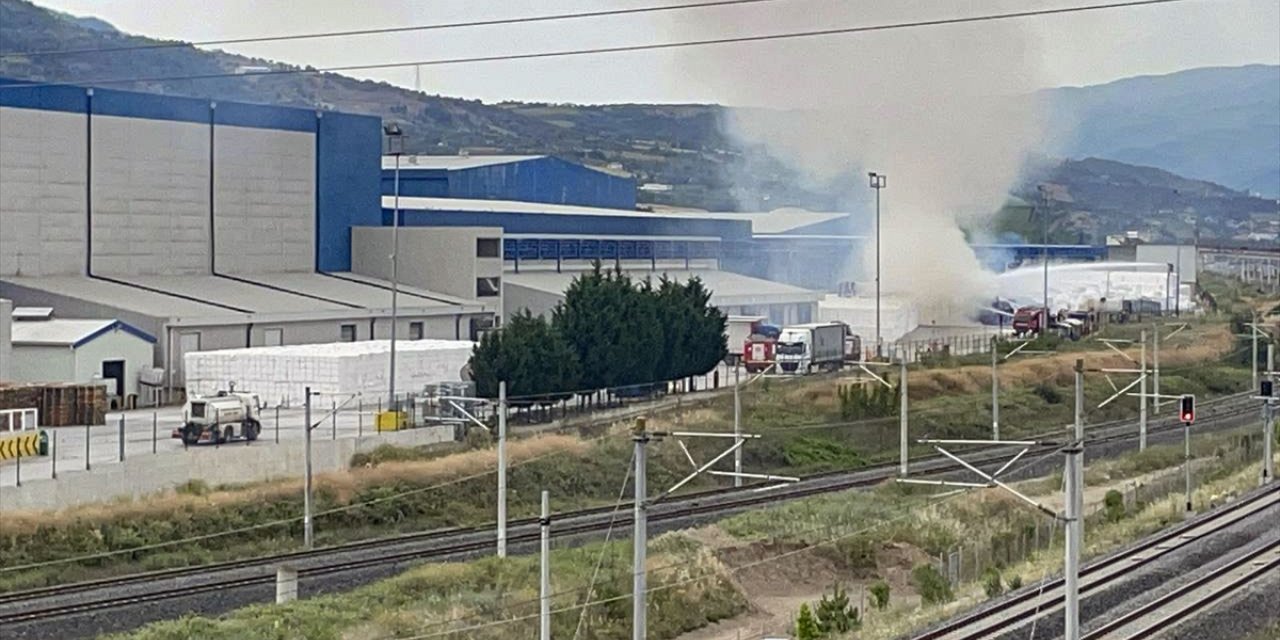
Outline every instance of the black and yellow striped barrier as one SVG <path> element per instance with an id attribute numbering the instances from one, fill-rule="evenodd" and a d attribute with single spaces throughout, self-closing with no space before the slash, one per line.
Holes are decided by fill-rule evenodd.
<path id="1" fill-rule="evenodd" d="M 48 449 L 48 437 L 45 431 L 22 432 L 15 434 L 0 434 L 0 460 L 22 457 L 28 457 L 40 455 L 47 455 Z"/>

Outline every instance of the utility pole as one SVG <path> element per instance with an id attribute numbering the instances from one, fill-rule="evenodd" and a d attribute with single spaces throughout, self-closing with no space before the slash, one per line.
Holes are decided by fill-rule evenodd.
<path id="1" fill-rule="evenodd" d="M 650 439 L 644 418 L 639 418 L 633 435 L 635 464 L 634 475 L 633 559 L 633 640 L 647 640 L 646 601 L 647 491 L 646 482 L 646 446 Z"/>
<path id="2" fill-rule="evenodd" d="M 1083 463 L 1084 441 L 1083 406 L 1083 359 L 1077 359 L 1075 367 L 1075 400 L 1074 441 L 1063 451 L 1066 455 L 1066 533 L 1064 578 L 1065 584 L 1065 640 L 1079 640 L 1081 631 L 1079 617 L 1079 567 L 1083 538 Z"/>
<path id="3" fill-rule="evenodd" d="M 550 615 L 551 603 L 550 578 L 550 525 L 549 492 L 544 489 L 541 493 L 540 544 L 540 640 L 551 640 L 551 619 Z"/>
<path id="4" fill-rule="evenodd" d="M 905 478 L 908 474 L 908 384 L 907 353 L 905 345 L 900 347 L 900 387 L 901 391 L 900 396 L 900 475 Z"/>
<path id="5" fill-rule="evenodd" d="M 506 381 L 499 381 L 498 432 L 498 472 L 497 539 L 497 556 L 505 559 L 507 548 L 507 462 L 506 451 L 507 429 L 507 404 Z"/>
<path id="6" fill-rule="evenodd" d="M 874 172 L 869 172 L 870 187 L 874 189 L 876 194 L 876 273 L 875 279 L 876 291 L 876 320 L 875 341 L 877 358 L 881 356 L 882 351 L 881 342 L 881 265 L 880 250 L 881 246 L 880 199 L 880 191 L 887 186 L 887 176 Z"/>
<path id="7" fill-rule="evenodd" d="M 734 434 L 735 444 L 741 442 L 741 430 L 740 415 L 741 411 L 740 398 L 740 366 L 735 363 L 734 374 L 733 406 L 734 412 Z M 742 487 L 742 449 L 740 445 L 734 452 L 734 487 Z"/>
<path id="8" fill-rule="evenodd" d="M 1042 322 L 1039 328 L 1040 335 L 1046 335 L 1049 327 L 1049 295 L 1048 291 L 1049 271 L 1048 244 L 1048 197 L 1044 185 L 1039 185 L 1038 189 L 1042 206 L 1042 250 L 1043 272 L 1043 299 Z"/>
<path id="9" fill-rule="evenodd" d="M 992 372 L 992 399 L 991 403 L 992 411 L 993 440 L 1000 441 L 999 428 L 999 389 L 997 369 L 999 337 L 994 335 L 992 338 L 991 350 L 992 358 L 991 362 Z"/>
<path id="10" fill-rule="evenodd" d="M 311 387 L 307 386 L 305 390 L 304 415 L 305 422 L 304 429 L 304 464 L 305 468 L 304 489 L 304 548 L 310 551 L 313 547 L 313 517 L 312 456 L 311 436 L 312 424 L 311 401 L 312 394 Z"/>
<path id="11" fill-rule="evenodd" d="M 1158 414 L 1160 410 L 1161 401 L 1160 390 L 1160 362 L 1159 358 L 1160 346 L 1160 332 L 1159 325 L 1153 323 L 1153 373 L 1154 377 L 1153 382 L 1153 393 L 1154 391 L 1153 406 L 1154 412 Z"/>
<path id="12" fill-rule="evenodd" d="M 1146 379 L 1147 371 L 1146 340 L 1148 335 L 1143 329 L 1140 333 L 1140 384 L 1139 401 L 1140 405 L 1139 420 L 1139 443 L 1140 451 L 1145 451 L 1147 444 L 1148 410 L 1147 383 Z"/>
<path id="13" fill-rule="evenodd" d="M 1250 326 L 1252 341 L 1252 387 L 1256 390 L 1259 386 L 1258 346 L 1258 318 L 1256 313 Z"/>

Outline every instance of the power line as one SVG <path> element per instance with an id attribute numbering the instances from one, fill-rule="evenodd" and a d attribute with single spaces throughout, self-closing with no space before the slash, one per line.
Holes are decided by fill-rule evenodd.
<path id="1" fill-rule="evenodd" d="M 0 58 L 23 56 L 29 57 L 105 53 L 267 42 L 349 37 L 516 24 L 522 24 L 625 15 L 772 2 L 778 2 L 783 0 L 713 0 L 709 1 L 620 9 L 470 21 L 409 26 L 248 37 L 185 42 L 168 42 L 128 46 L 75 49 L 1 52 Z"/>
<path id="2" fill-rule="evenodd" d="M 241 77 L 251 77 L 329 73 L 362 70 L 376 70 L 420 66 L 441 66 L 489 62 L 571 57 L 628 52 L 667 50 L 705 46 L 799 39 L 938 26 L 984 22 L 1186 2 L 1191 0 L 1131 0 L 1126 2 L 1116 2 L 1049 9 L 1021 11 L 954 18 L 949 18 L 769 34 L 634 45 L 561 50 L 515 54 L 445 58 L 412 61 L 336 66 L 321 68 L 298 68 L 263 71 L 228 72 L 188 75 L 121 78 L 59 82 L 24 83 L 20 82 L 0 86 L 0 90 L 16 88 L 28 88 L 91 84 L 97 86 L 141 82 L 189 81 Z"/>

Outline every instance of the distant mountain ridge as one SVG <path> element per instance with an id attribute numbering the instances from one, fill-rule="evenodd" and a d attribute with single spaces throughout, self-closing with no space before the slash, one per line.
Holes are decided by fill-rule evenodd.
<path id="1" fill-rule="evenodd" d="M 307 108 L 333 108 L 403 121 L 407 151 L 419 153 L 545 153 L 596 166 L 613 165 L 634 174 L 639 183 L 658 182 L 671 188 L 641 191 L 642 203 L 732 211 L 744 202 L 822 210 L 840 207 L 848 193 L 848 180 L 815 186 L 761 147 L 746 146 L 726 135 L 722 124 L 733 109 L 717 105 L 485 103 L 424 93 L 328 73 L 113 84 L 119 88 L 213 99 L 279 104 Z M 1209 178 L 1236 189 L 1280 190 L 1280 67 L 1254 66 L 1229 69 L 1197 69 L 1164 76 L 1130 78 L 1099 86 L 1045 90 L 1041 95 L 1051 106 L 1051 130 L 1076 132 L 1048 153 L 1075 158 L 1094 157 L 1161 168 L 1192 178 Z M 93 79 L 233 73 L 240 66 L 297 69 L 274 61 L 184 46 L 126 52 L 25 56 L 13 52 L 105 48 L 158 44 L 166 41 L 121 33 L 105 21 L 47 10 L 25 0 L 0 0 L 0 54 L 0 77 L 93 84 Z M 1156 211 L 1121 207 L 1159 200 L 1168 208 L 1204 207 L 1194 199 L 1208 197 L 1209 189 L 1167 190 L 1170 198 L 1125 199 L 1112 189 L 1088 189 L 1095 197 L 1120 199 L 1089 203 L 1096 215 L 1129 219 Z M 1248 199 L 1245 205 L 1229 207 L 1222 215 L 1242 215 L 1263 205 Z M 1136 170 L 1107 169 L 1106 175 L 1123 175 L 1139 180 L 1156 178 Z"/>
<path id="2" fill-rule="evenodd" d="M 1050 106 L 1052 129 L 1074 132 L 1053 153 L 1075 158 L 1094 156 L 1133 164 L 1158 167 L 1183 176 L 1213 181 L 1229 187 L 1274 198 L 1280 197 L 1280 66 L 1252 65 L 1237 67 L 1216 67 L 1192 69 L 1165 75 L 1128 78 L 1100 85 L 1051 89 L 1041 92 Z"/>

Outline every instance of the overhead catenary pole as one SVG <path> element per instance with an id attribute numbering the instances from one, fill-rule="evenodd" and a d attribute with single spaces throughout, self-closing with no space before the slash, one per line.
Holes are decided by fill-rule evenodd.
<path id="1" fill-rule="evenodd" d="M 551 618 L 550 614 L 551 606 L 550 573 L 550 524 L 549 493 L 544 489 L 541 493 L 540 541 L 540 608 L 539 612 L 540 626 L 540 640 L 551 640 Z"/>
<path id="2" fill-rule="evenodd" d="M 1275 405 L 1277 398 L 1273 397 L 1264 400 L 1263 431 L 1263 449 L 1262 484 L 1267 484 L 1273 481 L 1275 476 L 1273 447 L 1275 440 L 1274 424 L 1275 420 Z M 1267 372 L 1271 379 L 1275 379 L 1275 344 L 1269 344 L 1267 348 Z"/>
<path id="3" fill-rule="evenodd" d="M 998 355 L 999 336 L 993 336 L 991 341 L 992 393 L 992 399 L 991 403 L 993 440 L 1000 440 L 999 423 L 999 386 L 997 369 Z"/>
<path id="4" fill-rule="evenodd" d="M 1192 511 L 1192 495 L 1191 462 L 1190 437 L 1191 427 L 1191 423 L 1185 423 L 1183 431 L 1184 433 L 1184 478 L 1185 508 L 1187 512 Z"/>
<path id="5" fill-rule="evenodd" d="M 1048 291 L 1049 271 L 1048 244 L 1048 200 L 1046 188 L 1040 184 L 1038 188 L 1042 210 L 1041 216 L 1042 236 L 1043 287 L 1043 298 L 1042 321 L 1039 327 L 1039 332 L 1042 336 L 1047 333 L 1049 325 L 1049 295 Z"/>
<path id="6" fill-rule="evenodd" d="M 735 365 L 734 372 L 733 408 L 734 410 L 734 432 L 735 442 L 741 441 L 741 427 L 740 416 L 741 412 L 740 395 L 740 366 Z M 741 446 L 734 451 L 734 487 L 742 487 L 742 467 L 743 459 Z"/>
<path id="7" fill-rule="evenodd" d="M 908 466 L 908 385 L 907 352 L 905 346 L 900 346 L 900 455 L 900 476 L 906 477 L 909 471 Z"/>
<path id="8" fill-rule="evenodd" d="M 635 464 L 634 473 L 633 560 L 633 640 L 647 640 L 646 597 L 647 495 L 646 478 L 646 445 L 651 437 L 646 430 L 645 419 L 639 418 L 633 435 Z"/>
<path id="9" fill-rule="evenodd" d="M 507 464 L 506 451 L 507 429 L 507 404 L 506 381 L 499 381 L 498 432 L 498 472 L 497 539 L 497 557 L 506 557 L 507 547 Z"/>
<path id="10" fill-rule="evenodd" d="M 1139 445 L 1140 451 L 1145 451 L 1147 444 L 1148 410 L 1147 381 L 1146 382 L 1147 368 L 1146 341 L 1146 330 L 1141 330 L 1140 335 L 1140 362 L 1139 423 Z"/>
<path id="11" fill-rule="evenodd" d="M 1259 369 L 1258 346 L 1258 335 L 1259 331 L 1257 326 L 1258 319 L 1255 313 L 1253 321 L 1250 325 L 1250 329 L 1252 341 L 1252 355 L 1251 359 L 1252 365 L 1252 389 L 1258 389 L 1259 385 Z"/>
<path id="12" fill-rule="evenodd" d="M 1066 534 L 1064 575 L 1065 627 L 1064 640 L 1080 640 L 1079 602 L 1079 567 L 1083 538 L 1083 483 L 1084 427 L 1083 359 L 1077 359 L 1075 369 L 1074 441 L 1066 450 Z"/>
<path id="13" fill-rule="evenodd" d="M 881 317 L 881 224 L 880 220 L 881 208 L 881 196 L 880 191 L 887 186 L 887 175 L 871 172 L 869 174 L 871 188 L 875 189 L 876 197 L 876 273 L 875 277 L 876 303 L 875 345 L 877 358 L 882 355 Z"/>
<path id="14" fill-rule="evenodd" d="M 304 410 L 304 520 L 304 547 L 308 550 L 313 549 L 313 521 L 312 514 L 313 510 L 312 477 L 312 436 L 311 389 L 308 385 L 304 391 L 305 395 Z"/>

